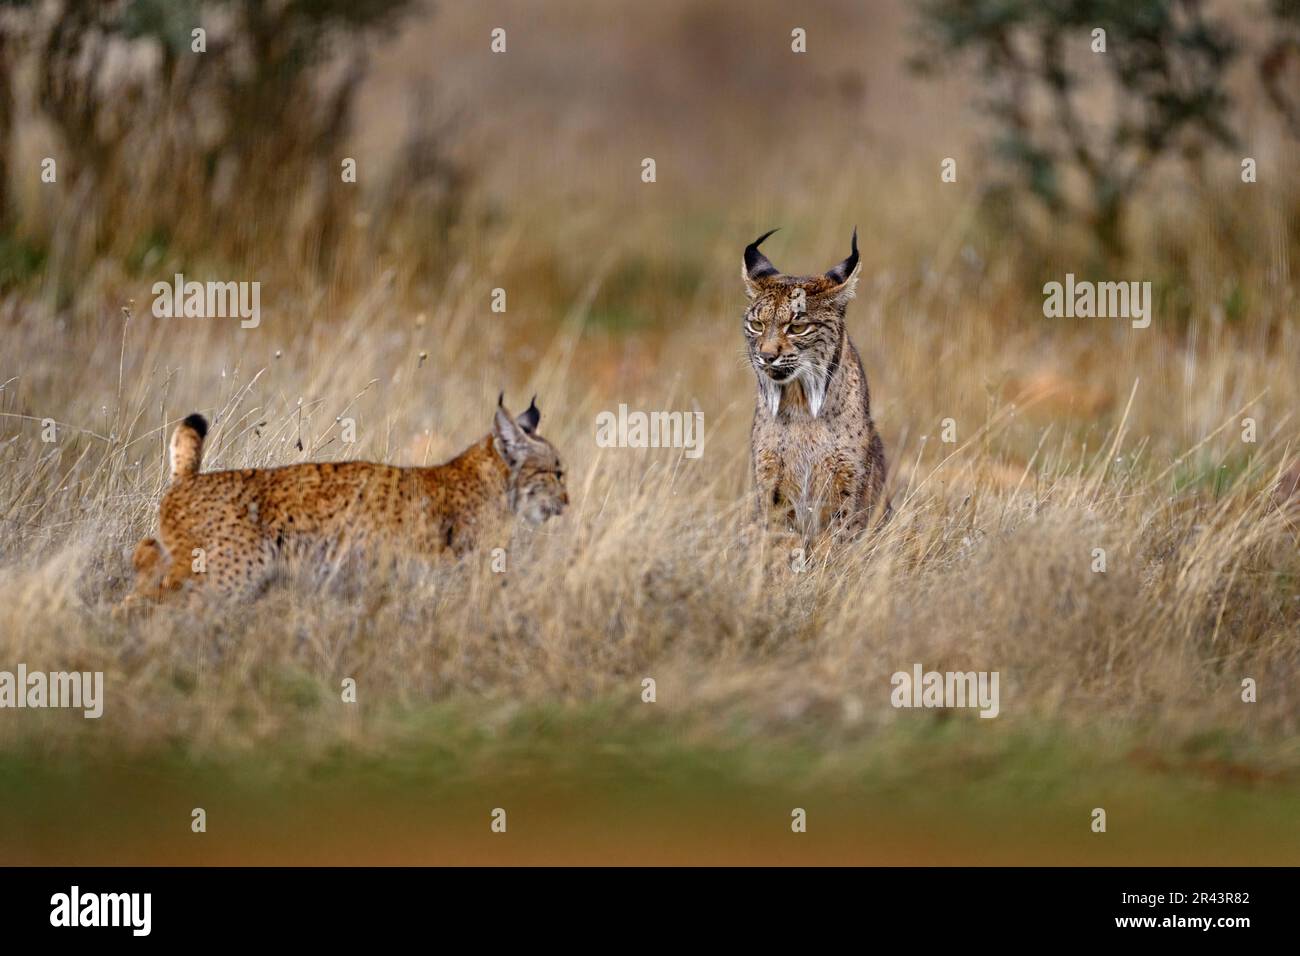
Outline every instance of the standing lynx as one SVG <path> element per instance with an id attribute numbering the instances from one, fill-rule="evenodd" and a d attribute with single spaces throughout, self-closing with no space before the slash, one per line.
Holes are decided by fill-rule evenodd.
<path id="1" fill-rule="evenodd" d="M 568 503 L 560 462 L 554 448 L 535 432 L 541 416 L 535 404 L 515 419 L 498 403 L 491 432 L 457 457 L 441 466 L 403 468 L 367 462 L 319 463 L 201 473 L 199 467 L 208 423 L 198 414 L 189 416 L 178 426 L 171 440 L 171 483 L 160 504 L 160 542 L 151 538 L 139 542 L 133 560 L 137 575 L 135 589 L 123 605 L 158 598 L 187 586 L 200 587 L 228 597 L 253 597 L 283 558 L 294 554 L 330 559 L 353 550 L 388 547 L 424 556 L 462 555 L 502 529 L 514 514 L 535 525 L 561 513 Z"/>
<path id="2" fill-rule="evenodd" d="M 860 268 L 855 229 L 851 256 L 821 276 L 790 276 L 780 273 L 757 246 L 773 233 L 768 232 L 745 248 L 742 274 L 750 301 L 743 320 L 749 357 L 757 378 L 756 410 L 751 435 L 752 464 L 760 515 L 769 526 L 798 531 L 808 539 L 828 529 L 856 532 L 866 527 L 874 511 L 886 515 L 890 509 L 883 492 L 886 467 L 883 446 L 872 421 L 867 378 L 845 325 L 845 308 L 854 293 Z"/>

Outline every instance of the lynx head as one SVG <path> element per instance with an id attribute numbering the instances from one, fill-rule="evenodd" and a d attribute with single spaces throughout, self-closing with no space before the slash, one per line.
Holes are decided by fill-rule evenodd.
<path id="1" fill-rule="evenodd" d="M 556 451 L 548 441 L 535 433 L 541 415 L 533 400 L 527 410 L 516 418 L 505 409 L 501 395 L 495 415 L 492 434 L 494 448 L 508 467 L 508 499 L 511 510 L 531 524 L 539 525 L 551 517 L 559 515 L 569 503 L 564 483 L 564 473 Z"/>
<path id="2" fill-rule="evenodd" d="M 815 418 L 822 407 L 844 331 L 845 307 L 854 294 L 860 268 L 855 228 L 849 257 L 820 276 L 791 276 L 783 274 L 757 248 L 775 229 L 754 240 L 744 251 L 742 276 L 751 302 L 744 315 L 744 330 L 750 358 L 766 408 L 775 416 L 785 387 L 797 381 L 802 387 L 811 413 Z"/>

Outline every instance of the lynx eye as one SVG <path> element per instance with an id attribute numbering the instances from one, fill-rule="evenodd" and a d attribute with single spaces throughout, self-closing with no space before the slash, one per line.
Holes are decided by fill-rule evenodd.
<path id="1" fill-rule="evenodd" d="M 812 327 L 810 323 L 794 323 L 787 326 L 787 332 L 792 335 L 802 335 L 808 332 Z"/>
<path id="2" fill-rule="evenodd" d="M 753 335 L 760 335 L 764 330 L 764 325 L 762 321 L 750 319 L 746 323 L 746 328 L 749 333 Z"/>

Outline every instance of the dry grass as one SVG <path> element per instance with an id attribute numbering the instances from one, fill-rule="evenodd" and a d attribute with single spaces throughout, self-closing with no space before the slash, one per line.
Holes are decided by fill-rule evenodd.
<path id="1" fill-rule="evenodd" d="M 1067 378 L 1016 407 L 988 391 L 974 335 L 965 362 L 943 374 L 944 391 L 982 398 L 986 413 L 957 409 L 958 443 L 938 441 L 939 406 L 909 411 L 892 393 L 898 364 L 921 364 L 934 341 L 906 326 L 889 329 L 870 303 L 855 309 L 854 333 L 893 359 L 875 386 L 894 467 L 895 521 L 868 542 L 816 554 L 807 573 L 792 572 L 785 539 L 757 547 L 743 537 L 750 374 L 727 360 L 712 379 L 689 372 L 630 391 L 600 387 L 584 352 L 581 318 L 558 329 L 524 378 L 497 371 L 481 311 L 453 296 L 418 325 L 378 288 L 336 320 L 309 325 L 279 358 L 259 366 L 233 349 L 258 331 L 159 336 L 137 315 L 80 360 L 58 357 L 59 368 L 88 367 L 95 382 L 121 371 L 120 397 L 101 410 L 102 385 L 77 397 L 59 388 L 59 442 L 42 445 L 36 403 L 5 404 L 3 469 L 5 658 L 45 668 L 106 671 L 114 736 L 135 747 L 178 738 L 200 749 L 303 737 L 304 746 L 377 741 L 389 710 L 462 695 L 505 703 L 622 699 L 635 710 L 643 676 L 658 679 L 661 707 L 695 720 L 705 735 L 765 735 L 815 726 L 829 736 L 871 734 L 902 718 L 888 706 L 888 675 L 919 661 L 932 668 L 998 670 L 1003 674 L 1003 721 L 1079 720 L 1189 739 L 1211 728 L 1278 749 L 1295 730 L 1297 524 L 1271 491 L 1294 456 L 1285 418 L 1252 446 L 1241 443 L 1239 419 L 1267 401 L 1218 406 L 1220 422 L 1194 447 L 1137 429 L 1145 407 L 1179 397 L 1149 395 L 1142 350 L 1108 380 L 1134 384 L 1100 421 L 1033 423 L 1041 396 L 1074 387 Z M 255 606 L 224 609 L 203 619 L 166 607 L 142 624 L 113 624 L 106 613 L 124 589 L 130 545 L 153 528 L 163 477 L 162 435 L 191 407 L 214 415 L 207 468 L 358 457 L 405 463 L 440 460 L 485 432 L 497 385 L 518 399 L 539 392 L 545 433 L 563 450 L 574 507 L 562 520 L 517 535 L 504 576 L 491 573 L 487 555 L 454 568 L 408 568 L 402 578 L 326 589 L 288 580 Z M 625 401 L 638 408 L 704 408 L 708 433 L 703 457 L 693 462 L 670 450 L 597 449 L 594 415 Z M 344 676 L 356 677 L 367 708 L 286 706 L 284 681 L 303 682 L 327 702 Z M 679 355 L 706 355 L 736 330 L 721 301 L 715 319 L 674 341 Z M 1239 376 L 1244 392 L 1290 394 L 1279 363 L 1272 376 Z M 1229 377 L 1232 353 L 1207 349 L 1208 378 Z M 1036 360 L 1000 347 L 983 361 L 1030 368 Z M 1248 675 L 1262 685 L 1259 704 L 1242 705 L 1238 685 Z M 47 746 L 81 728 L 60 720 L 42 728 Z M 357 418 L 357 446 L 339 441 L 340 416 Z M 31 729 L 10 720 L 1 729 L 13 745 Z M 1107 573 L 1092 573 L 1093 548 L 1106 549 Z M 436 351 L 420 348 L 437 327 Z"/>

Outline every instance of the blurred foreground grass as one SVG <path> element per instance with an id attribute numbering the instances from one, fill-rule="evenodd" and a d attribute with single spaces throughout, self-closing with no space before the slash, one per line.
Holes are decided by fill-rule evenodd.
<path id="1" fill-rule="evenodd" d="M 577 707 L 527 707 L 484 713 L 480 703 L 450 701 L 409 713 L 396 739 L 379 752 L 339 745 L 307 762 L 289 747 L 211 754 L 196 760 L 177 752 L 117 754 L 109 743 L 53 765 L 34 750 L 0 756 L 0 863 L 134 864 L 731 863 L 1294 865 L 1300 858 L 1300 793 L 1293 773 L 1274 773 L 1224 737 L 1209 737 L 1159 758 L 1121 731 L 1089 733 L 1048 723 L 1033 727 L 913 711 L 881 734 L 827 750 L 815 736 L 722 746 L 696 740 L 690 723 L 656 716 L 655 705 L 597 702 Z M 808 833 L 791 833 L 791 810 L 807 810 Z M 194 806 L 207 812 L 207 833 L 189 831 Z M 1107 833 L 1090 832 L 1093 808 L 1107 810 Z M 506 809 L 507 833 L 490 832 L 491 812 Z"/>

